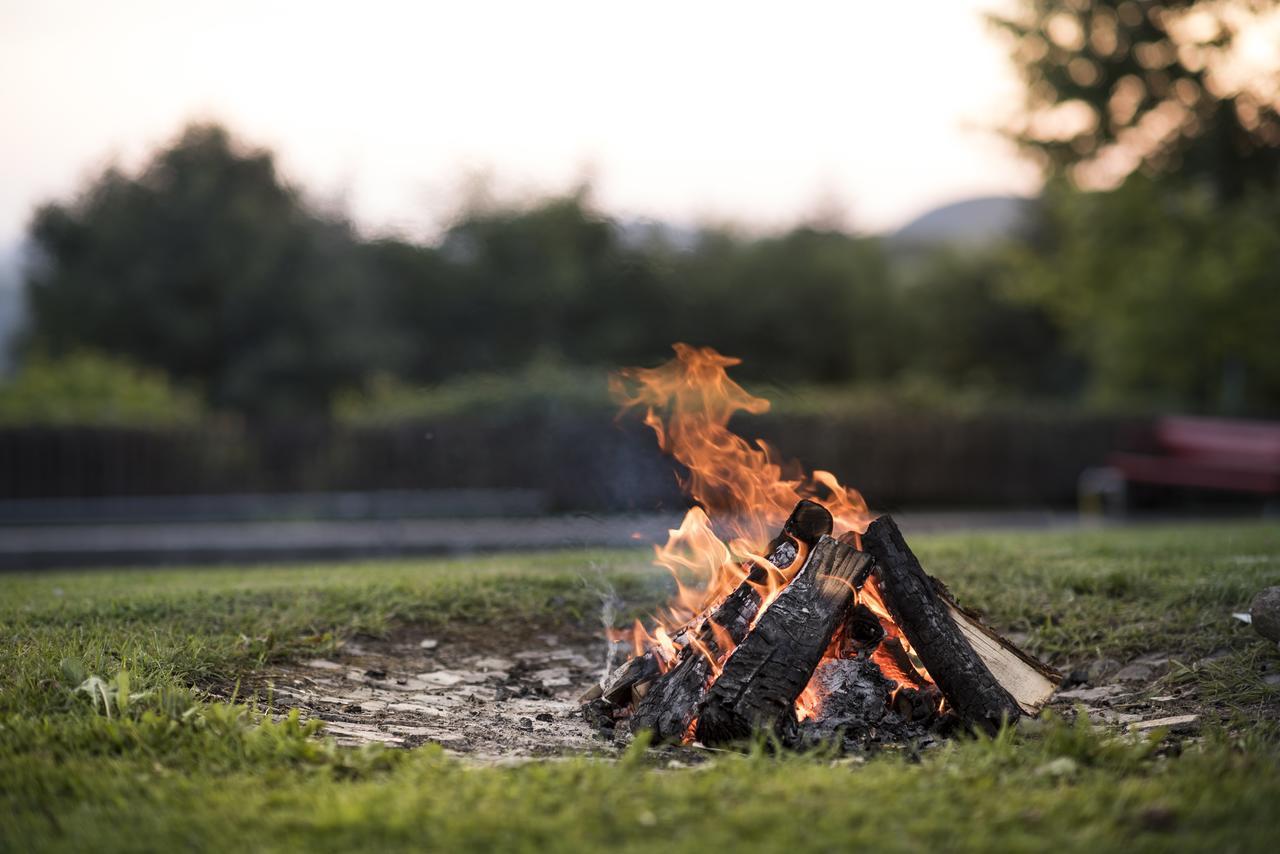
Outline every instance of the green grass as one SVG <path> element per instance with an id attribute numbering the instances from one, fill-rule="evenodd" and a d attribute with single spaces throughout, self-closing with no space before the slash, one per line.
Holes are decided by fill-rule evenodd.
<path id="1" fill-rule="evenodd" d="M 266 720 L 249 697 L 236 704 L 209 702 L 201 688 L 226 688 L 269 662 L 323 654 L 354 633 L 384 634 L 400 623 L 469 630 L 510 619 L 525 629 L 596 621 L 601 590 L 610 585 L 637 610 L 659 602 L 666 586 L 641 552 L 588 552 L 312 567 L 50 573 L 0 577 L 0 850 L 546 850 L 651 850 L 671 846 L 717 849 L 894 850 L 1267 850 L 1280 829 L 1280 736 L 1276 728 L 1277 693 L 1260 676 L 1280 668 L 1280 653 L 1230 618 L 1261 586 L 1280 583 L 1280 531 L 1259 524 L 1053 534 L 917 537 L 912 542 L 925 565 L 1002 629 L 1024 633 L 1028 646 L 1061 667 L 1161 650 L 1179 661 L 1167 682 L 1195 688 L 1205 723 L 1200 738 L 1184 742 L 1119 736 L 1055 718 L 990 740 L 963 739 L 917 756 L 910 749 L 857 762 L 824 756 L 716 755 L 689 768 L 686 753 L 632 750 L 623 760 L 583 759 L 476 768 L 429 747 L 410 751 L 340 748 L 315 734 L 316 723 Z M 102 679 L 97 695 L 74 689 L 92 674 Z"/>

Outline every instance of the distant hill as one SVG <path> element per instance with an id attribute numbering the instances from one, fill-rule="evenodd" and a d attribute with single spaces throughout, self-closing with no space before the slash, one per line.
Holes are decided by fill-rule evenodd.
<path id="1" fill-rule="evenodd" d="M 967 199 L 938 207 L 918 217 L 887 237 L 891 242 L 904 245 L 947 243 L 988 243 L 1011 235 L 1026 216 L 1029 199 L 1015 196 L 989 196 Z"/>

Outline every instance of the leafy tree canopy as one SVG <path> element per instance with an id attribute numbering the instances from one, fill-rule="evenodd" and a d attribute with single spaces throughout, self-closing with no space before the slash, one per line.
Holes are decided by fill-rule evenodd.
<path id="1" fill-rule="evenodd" d="M 1276 33 L 1277 5 L 1271 0 L 1021 0 L 1013 14 L 992 17 L 994 24 L 1012 38 L 1013 59 L 1026 84 L 1025 109 L 1009 130 L 1014 138 L 1039 157 L 1051 175 L 1067 175 L 1085 188 L 1112 188 L 1134 171 L 1205 182 L 1223 197 L 1236 197 L 1253 187 L 1277 188 L 1280 177 L 1280 68 L 1263 66 L 1239 46 L 1248 30 L 1263 26 Z"/>
<path id="2" fill-rule="evenodd" d="M 397 342 L 374 332 L 376 307 L 351 228 L 341 219 L 316 213 L 280 178 L 270 153 L 241 149 L 220 126 L 193 125 L 135 175 L 109 168 L 73 202 L 48 204 L 36 212 L 30 232 L 38 260 L 26 283 L 32 326 L 26 342 L 30 349 L 56 356 L 88 347 L 164 368 L 172 377 L 199 385 L 214 404 L 265 414 L 324 409 L 332 390 L 394 360 Z"/>

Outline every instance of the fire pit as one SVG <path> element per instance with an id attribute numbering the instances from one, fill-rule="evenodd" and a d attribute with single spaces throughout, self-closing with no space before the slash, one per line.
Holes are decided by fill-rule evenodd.
<path id="1" fill-rule="evenodd" d="M 1021 651 L 956 603 L 944 585 L 924 572 L 892 518 L 871 513 L 861 495 L 824 470 L 807 473 L 762 442 L 749 443 L 727 427 L 735 412 L 763 413 L 770 405 L 729 379 L 725 369 L 739 362 L 709 349 L 676 344 L 676 359 L 656 369 L 627 369 L 614 378 L 613 390 L 627 409 L 640 408 L 663 449 L 688 470 L 683 485 L 697 503 L 656 554 L 656 562 L 672 572 L 678 592 L 650 623 L 610 633 L 611 648 L 623 661 L 582 697 L 584 714 L 599 727 L 651 732 L 657 741 L 729 745 L 762 732 L 793 748 L 833 741 L 848 746 L 919 738 L 960 728 L 994 732 L 1002 722 L 1037 713 L 1061 682 L 1060 674 Z"/>

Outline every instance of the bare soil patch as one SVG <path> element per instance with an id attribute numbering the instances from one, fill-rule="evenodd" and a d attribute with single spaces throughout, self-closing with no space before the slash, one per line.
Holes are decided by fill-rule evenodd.
<path id="1" fill-rule="evenodd" d="M 481 760 L 559 755 L 584 752 L 614 754 L 620 745 L 611 737 L 602 736 L 585 721 L 576 698 L 600 678 L 607 646 L 599 631 L 571 627 L 555 632 L 530 625 L 519 630 L 480 626 L 438 632 L 404 627 L 388 638 L 359 637 L 344 644 L 335 656 L 285 665 L 262 672 L 260 690 L 271 690 L 276 710 L 300 709 L 304 717 L 325 720 L 327 734 L 346 744 L 382 743 L 403 748 L 437 742 L 449 752 Z"/>

